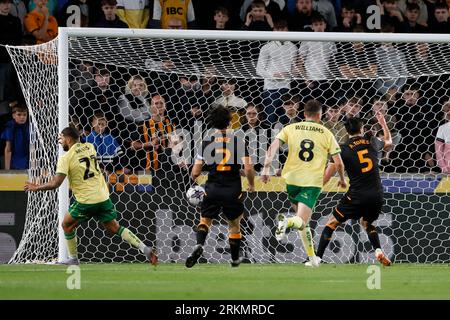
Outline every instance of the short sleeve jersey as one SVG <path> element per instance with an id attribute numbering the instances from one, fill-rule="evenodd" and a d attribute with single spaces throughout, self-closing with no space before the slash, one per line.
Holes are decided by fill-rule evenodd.
<path id="1" fill-rule="evenodd" d="M 204 170 L 209 172 L 208 177 L 208 183 L 213 183 L 226 184 L 235 182 L 240 184 L 241 179 L 240 174 L 240 170 L 242 166 L 242 157 L 248 157 L 248 151 L 244 141 L 239 140 L 236 134 L 232 132 L 227 132 L 227 134 L 216 134 L 202 143 L 202 154 L 197 155 L 197 159 L 204 161 Z"/>
<path id="2" fill-rule="evenodd" d="M 287 184 L 304 187 L 323 187 L 323 178 L 326 165 L 328 160 L 328 156 L 338 154 L 341 150 L 335 138 L 331 132 L 321 124 L 308 121 L 303 121 L 286 126 L 278 133 L 277 138 L 288 145 L 288 156 L 282 172 L 282 176 Z"/>
<path id="3" fill-rule="evenodd" d="M 384 142 L 375 137 L 361 136 L 352 138 L 342 145 L 342 151 L 341 155 L 350 183 L 349 192 L 354 196 L 361 194 L 366 194 L 370 195 L 375 193 L 382 194 L 383 190 L 378 165 L 378 157 L 377 152 L 384 148 Z"/>
<path id="4" fill-rule="evenodd" d="M 109 198 L 109 191 L 104 177 L 97 163 L 97 155 L 94 146 L 90 143 L 76 143 L 70 148 L 68 152 L 59 158 L 57 166 L 56 174 L 63 174 L 68 177 L 71 188 L 76 200 L 80 203 L 85 204 L 93 204 L 105 201 Z"/>

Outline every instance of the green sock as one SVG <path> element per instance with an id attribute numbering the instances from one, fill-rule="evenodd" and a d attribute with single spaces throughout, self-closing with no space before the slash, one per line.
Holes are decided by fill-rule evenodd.
<path id="1" fill-rule="evenodd" d="M 68 253 L 69 258 L 74 259 L 78 258 L 77 257 L 77 239 L 75 231 L 71 232 L 73 233 L 64 233 L 65 236 Z"/>
<path id="2" fill-rule="evenodd" d="M 308 256 L 309 257 L 315 256 L 314 247 L 313 243 L 312 234 L 309 226 L 306 226 L 303 230 L 299 230 L 299 232 L 303 245 Z"/>
<path id="3" fill-rule="evenodd" d="M 143 253 L 146 246 L 145 245 L 137 236 L 128 229 L 121 226 L 119 229 L 118 233 L 122 238 L 124 240 L 134 247 L 138 249 Z"/>
<path id="4" fill-rule="evenodd" d="M 304 227 L 304 223 L 303 219 L 297 216 L 294 216 L 287 219 L 288 223 L 288 228 L 290 228 L 302 230 Z"/>

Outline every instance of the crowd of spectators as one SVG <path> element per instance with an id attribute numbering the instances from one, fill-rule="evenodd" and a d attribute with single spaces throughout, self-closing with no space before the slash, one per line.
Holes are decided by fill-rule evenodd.
<path id="1" fill-rule="evenodd" d="M 188 165 L 182 161 L 167 169 L 171 152 L 179 142 L 171 135 L 178 127 L 193 132 L 195 122 L 205 120 L 209 108 L 219 104 L 230 108 L 233 114 L 232 128 L 243 130 L 268 130 L 278 124 L 285 125 L 303 120 L 302 108 L 308 99 L 317 99 L 324 104 L 324 125 L 333 131 L 340 144 L 347 138 L 342 122 L 349 117 L 360 117 L 365 121 L 367 132 L 377 136 L 382 134 L 374 115 L 378 111 L 383 113 L 393 134 L 394 148 L 390 153 L 380 153 L 382 169 L 387 172 L 450 172 L 449 97 L 450 82 L 445 76 L 403 77 L 412 68 L 417 69 L 424 60 L 433 58 L 429 46 L 412 45 L 398 46 L 389 42 L 378 45 L 363 43 L 303 42 L 298 45 L 291 42 L 270 41 L 257 49 L 255 72 L 262 80 L 210 76 L 206 73 L 199 75 L 172 73 L 143 72 L 96 64 L 88 61 L 72 61 L 70 68 L 70 105 L 71 124 L 78 127 L 84 139 L 95 144 L 105 171 L 128 171 L 147 170 L 152 172 L 158 185 L 158 172 L 173 172 L 175 182 L 183 178 Z M 117 28 L 149 28 L 271 31 L 441 33 L 450 33 L 449 1 L 429 0 L 219 0 L 215 1 L 177 0 L 156 1 L 112 0 L 29 0 L 0 0 L 0 45 L 44 44 L 57 36 L 58 26 Z M 28 169 L 29 128 L 28 116 L 15 72 L 5 48 L 0 46 L 0 169 Z M 368 28 L 370 15 L 366 9 L 373 4 L 378 7 L 381 14 L 381 29 Z M 174 66 L 171 61 L 163 61 L 163 67 L 169 69 Z M 330 70 L 337 70 L 328 81 Z"/>

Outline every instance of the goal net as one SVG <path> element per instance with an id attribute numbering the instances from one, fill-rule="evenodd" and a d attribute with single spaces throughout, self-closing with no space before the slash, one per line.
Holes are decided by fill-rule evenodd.
<path id="1" fill-rule="evenodd" d="M 394 141 L 394 150 L 378 154 L 386 202 L 376 223 L 383 249 L 394 262 L 450 262 L 450 203 L 448 167 L 436 154 L 435 142 L 441 126 L 450 119 L 450 37 L 446 35 L 425 37 L 412 35 L 258 32 L 241 32 L 73 29 L 61 29 L 59 40 L 31 47 L 8 47 L 26 99 L 31 121 L 30 180 L 43 182 L 55 173 L 58 154 L 57 136 L 60 129 L 69 124 L 78 128 L 84 140 L 94 143 L 119 216 L 119 223 L 129 228 L 148 244 L 157 246 L 161 262 L 183 262 L 195 244 L 195 228 L 199 221 L 199 210 L 187 202 L 185 192 L 192 184 L 188 174 L 198 147 L 208 127 L 206 121 L 208 110 L 215 105 L 225 105 L 233 112 L 232 127 L 243 134 L 257 171 L 261 169 L 266 149 L 280 128 L 303 119 L 303 106 L 309 99 L 316 99 L 324 105 L 324 123 L 342 144 L 347 138 L 343 124 L 345 117 L 363 118 L 367 134 L 380 137 L 382 132 L 374 117 L 375 110 L 384 113 Z M 285 262 L 303 262 L 307 258 L 297 232 L 289 232 L 286 240 L 279 242 L 274 238 L 278 213 L 293 214 L 286 194 L 283 179 L 275 175 L 287 155 L 283 148 L 274 162 L 270 184 L 262 184 L 257 176 L 256 192 L 245 194 L 245 212 L 242 224 L 244 261 L 252 263 Z M 64 242 L 60 241 L 59 218 L 68 209 L 67 188 L 56 191 L 29 193 L 24 234 L 11 263 L 49 261 L 64 255 Z M 82 262 L 144 262 L 144 257 L 117 237 L 105 233 L 97 221 L 91 220 L 77 229 L 79 257 Z M 374 261 L 373 251 L 364 231 L 357 221 L 349 221 L 337 229 L 323 260 L 336 263 L 365 263 Z M 316 246 L 329 215 L 343 194 L 334 179 L 323 189 L 310 223 Z M 227 225 L 222 218 L 213 223 L 201 262 L 221 263 L 230 261 Z"/>

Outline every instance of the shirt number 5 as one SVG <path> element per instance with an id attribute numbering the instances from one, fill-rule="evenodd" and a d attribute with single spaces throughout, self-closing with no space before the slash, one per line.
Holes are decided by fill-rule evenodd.
<path id="1" fill-rule="evenodd" d="M 367 153 L 368 155 L 368 149 L 364 149 L 357 152 L 359 160 L 361 164 L 367 164 L 367 166 L 362 168 L 361 169 L 362 173 L 366 173 L 372 170 L 373 166 L 373 162 L 370 158 L 366 157 L 364 157 Z"/>

